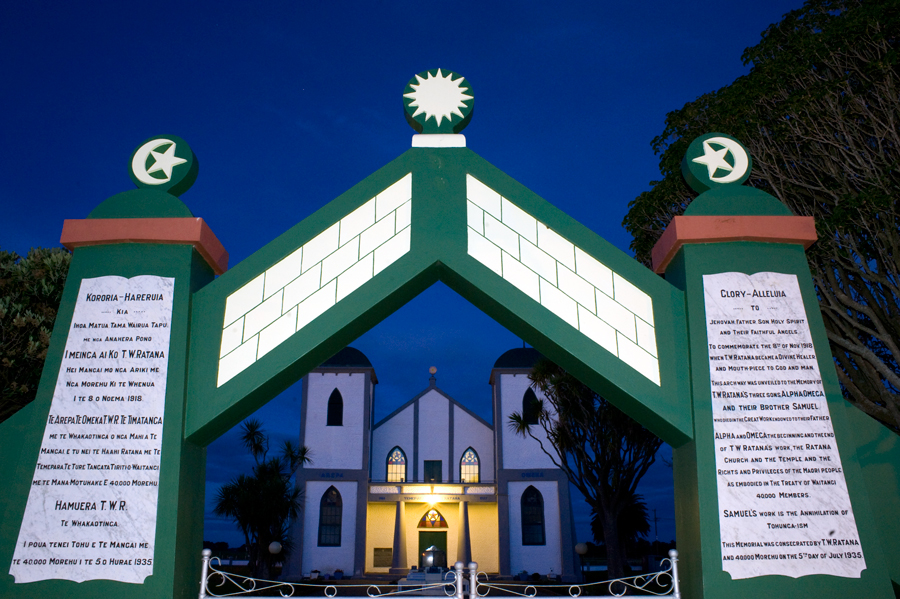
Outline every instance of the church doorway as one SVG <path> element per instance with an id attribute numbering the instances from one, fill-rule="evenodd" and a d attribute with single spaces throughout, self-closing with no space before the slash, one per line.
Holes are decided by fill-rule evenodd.
<path id="1" fill-rule="evenodd" d="M 423 531 L 419 530 L 419 568 L 423 567 L 423 560 L 425 552 L 432 546 L 434 546 L 441 550 L 446 556 L 447 550 L 447 531 Z"/>

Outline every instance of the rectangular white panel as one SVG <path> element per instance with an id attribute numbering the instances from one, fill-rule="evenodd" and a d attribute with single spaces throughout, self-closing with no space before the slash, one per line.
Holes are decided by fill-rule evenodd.
<path id="1" fill-rule="evenodd" d="M 262 274 L 252 280 L 229 296 L 226 301 L 224 320 L 224 326 L 227 326 L 248 312 L 253 308 L 261 303 L 263 298 L 263 291 L 265 274 Z"/>
<path id="2" fill-rule="evenodd" d="M 577 312 L 577 304 L 573 299 L 545 280 L 541 279 L 540 289 L 541 299 L 541 304 L 555 314 L 577 329 L 578 325 Z"/>
<path id="3" fill-rule="evenodd" d="M 497 274 L 502 276 L 502 261 L 500 248 L 487 240 L 470 227 L 467 228 L 468 238 L 468 253 L 477 260 L 492 270 Z"/>
<path id="4" fill-rule="evenodd" d="M 302 246 L 303 251 L 302 262 L 303 272 L 316 265 L 339 247 L 339 235 L 340 221 L 339 221 Z"/>
<path id="5" fill-rule="evenodd" d="M 374 253 L 374 273 L 376 274 L 385 268 L 392 264 L 402 256 L 409 252 L 411 239 L 411 227 L 407 227 L 398 233 L 388 241 L 376 249 Z"/>
<path id="6" fill-rule="evenodd" d="M 660 384 L 660 380 L 658 360 L 642 348 L 633 342 L 620 332 L 617 332 L 617 343 L 620 359 L 658 385 Z"/>
<path id="7" fill-rule="evenodd" d="M 248 313 L 245 318 L 244 335 L 244 341 L 245 341 L 276 320 L 282 315 L 283 293 L 280 291 L 274 295 Z"/>
<path id="8" fill-rule="evenodd" d="M 283 311 L 287 310 L 304 300 L 320 288 L 321 282 L 321 264 L 317 264 L 302 275 L 287 285 L 284 289 Z"/>
<path id="9" fill-rule="evenodd" d="M 612 271 L 607 267 L 580 249 L 576 247 L 576 273 L 602 292 L 611 297 L 614 295 L 613 284 Z"/>
<path id="10" fill-rule="evenodd" d="M 372 199 L 361 206 L 340 221 L 340 245 L 342 246 L 372 225 L 375 221 L 375 200 Z"/>
<path id="11" fill-rule="evenodd" d="M 259 341 L 257 355 L 257 359 L 261 357 L 292 335 L 296 331 L 297 313 L 296 307 L 290 310 L 283 316 L 261 331 L 259 335 Z"/>
<path id="12" fill-rule="evenodd" d="M 703 276 L 709 356 L 719 518 L 723 569 L 735 579 L 772 575 L 797 577 L 815 574 L 857 578 L 866 567 L 804 305 L 796 275 L 766 272 L 750 275 L 732 272 Z"/>
<path id="13" fill-rule="evenodd" d="M 575 266 L 574 245 L 570 242 L 554 231 L 546 226 L 538 226 L 538 246 L 570 269 L 575 271 Z"/>
<path id="14" fill-rule="evenodd" d="M 338 277 L 337 296 L 337 301 L 341 300 L 373 277 L 373 253 L 369 253 Z"/>
<path id="15" fill-rule="evenodd" d="M 614 273 L 614 297 L 617 302 L 625 306 L 632 312 L 649 324 L 654 325 L 652 306 L 652 301 L 650 297 L 631 283 L 616 273 Z"/>
<path id="16" fill-rule="evenodd" d="M 502 252 L 502 266 L 503 278 L 508 281 L 536 301 L 540 301 L 539 276 L 516 260 L 506 252 Z"/>
<path id="17" fill-rule="evenodd" d="M 381 219 L 389 213 L 397 209 L 402 204 L 411 199 L 412 174 L 409 173 L 376 196 L 376 221 Z"/>
<path id="18" fill-rule="evenodd" d="M 631 340 L 636 342 L 635 315 L 606 295 L 598 290 L 595 295 L 597 302 L 597 315 Z"/>
<path id="19" fill-rule="evenodd" d="M 558 269 L 558 286 L 561 291 L 575 300 L 580 304 L 593 312 L 596 308 L 595 297 L 595 288 L 573 272 L 564 266 L 560 265 Z"/>
<path id="20" fill-rule="evenodd" d="M 327 258 L 322 261 L 322 285 L 335 278 L 359 260 L 359 238 L 355 238 L 346 244 Z"/>
<path id="21" fill-rule="evenodd" d="M 282 288 L 288 283 L 301 275 L 302 253 L 302 246 L 267 270 L 265 274 L 265 290 L 264 297 L 267 298 Z"/>
<path id="22" fill-rule="evenodd" d="M 484 224 L 485 230 L 485 237 L 518 260 L 519 258 L 519 236 L 512 230 L 490 215 L 486 215 Z"/>
<path id="23" fill-rule="evenodd" d="M 517 232 L 521 236 L 529 241 L 533 244 L 537 244 L 537 222 L 535 218 L 512 203 L 504 198 L 502 201 L 502 222 Z"/>
<path id="24" fill-rule="evenodd" d="M 602 347 L 613 354 L 618 356 L 618 350 L 616 340 L 616 333 L 615 329 L 605 322 L 596 317 L 582 306 L 578 306 L 579 327 L 580 331 Z"/>
<path id="25" fill-rule="evenodd" d="M 497 219 L 501 220 L 501 198 L 500 194 L 494 191 L 470 175 L 467 175 L 467 199 L 471 201 L 480 208 Z"/>
<path id="26" fill-rule="evenodd" d="M 24 515 L 9 573 L 20 583 L 51 579 L 81 581 L 102 579 L 141 584 L 153 571 L 158 495 L 174 286 L 174 279 L 155 276 L 120 277 L 105 276 L 81 282 Z"/>
<path id="27" fill-rule="evenodd" d="M 543 278 L 552 283 L 556 284 L 557 280 L 557 261 L 523 237 L 520 241 L 521 257 L 521 262 L 526 266 L 533 270 Z"/>
<path id="28" fill-rule="evenodd" d="M 396 215 L 392 213 L 383 218 L 368 229 L 360 236 L 360 255 L 364 256 L 383 244 L 395 234 L 395 225 Z"/>

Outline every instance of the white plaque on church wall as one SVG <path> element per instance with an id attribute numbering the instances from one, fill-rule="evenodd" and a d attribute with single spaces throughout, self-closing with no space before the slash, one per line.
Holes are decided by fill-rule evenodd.
<path id="1" fill-rule="evenodd" d="M 735 579 L 771 575 L 800 576 L 819 574 L 856 578 L 866 568 L 809 327 L 796 275 L 764 272 L 754 274 L 726 273 L 704 276 L 705 301 L 715 445 L 722 568 Z"/>
<path id="2" fill-rule="evenodd" d="M 99 578 L 141 584 L 153 571 L 159 475 L 173 296 L 174 278 L 139 276 L 127 279 L 115 275 L 82 280 L 31 487 L 10 570 L 17 584 L 55 578 L 80 582 Z"/>

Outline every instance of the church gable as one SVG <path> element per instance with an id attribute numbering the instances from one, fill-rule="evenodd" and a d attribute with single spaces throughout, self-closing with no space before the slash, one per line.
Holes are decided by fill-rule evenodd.
<path id="1" fill-rule="evenodd" d="M 407 457 L 407 477 L 411 479 L 413 474 L 412 458 L 414 454 L 415 406 L 411 401 L 403 406 L 377 424 L 373 431 L 372 466 L 371 470 L 373 480 L 380 481 L 387 481 L 387 462 L 389 454 L 394 447 L 399 447 Z"/>
<path id="2" fill-rule="evenodd" d="M 372 477 L 375 481 L 387 481 L 389 456 L 395 448 L 400 448 L 406 458 L 406 481 L 424 481 L 426 468 L 433 474 L 440 468 L 440 478 L 447 482 L 459 482 L 461 474 L 461 461 L 466 450 L 472 448 L 477 455 L 481 480 L 495 480 L 494 451 L 494 430 L 490 424 L 438 388 L 433 384 L 376 424 L 373 430 Z"/>
<path id="3" fill-rule="evenodd" d="M 454 402 L 453 411 L 453 453 L 451 457 L 451 465 L 454 479 L 462 480 L 462 469 L 463 456 L 467 449 L 473 449 L 477 456 L 480 482 L 495 480 L 494 461 L 494 432 L 492 427 L 460 405 Z"/>

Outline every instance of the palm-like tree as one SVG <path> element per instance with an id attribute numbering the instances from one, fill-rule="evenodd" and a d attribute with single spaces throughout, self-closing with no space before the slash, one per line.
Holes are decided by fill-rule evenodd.
<path id="1" fill-rule="evenodd" d="M 537 424 L 523 413 L 514 413 L 509 416 L 509 426 L 517 434 L 533 438 L 556 465 L 565 472 L 570 482 L 579 489 L 592 509 L 594 531 L 601 532 L 607 550 L 608 571 L 611 578 L 623 577 L 627 565 L 623 542 L 649 526 L 644 509 L 645 523 L 640 522 L 640 507 L 635 504 L 641 498 L 636 492 L 637 484 L 653 463 L 662 441 L 552 361 L 543 359 L 536 363 L 529 377 L 534 388 L 542 392 L 546 400 L 538 400 L 534 408 Z M 542 434 L 536 434 L 535 427 L 540 427 Z"/>
<path id="2" fill-rule="evenodd" d="M 250 475 L 242 474 L 220 488 L 218 493 L 214 512 L 218 515 L 232 518 L 243 534 L 250 554 L 249 561 L 254 576 L 268 579 L 274 562 L 290 552 L 292 544 L 287 533 L 289 521 L 297 516 L 301 508 L 301 491 L 292 484 L 293 475 L 298 467 L 311 462 L 309 448 L 297 447 L 288 440 L 282 444 L 280 457 L 267 458 L 270 442 L 259 421 L 254 419 L 243 422 L 241 441 L 254 458 L 255 464 Z M 268 547 L 274 540 L 282 544 L 282 554 L 276 557 L 269 553 Z"/>

